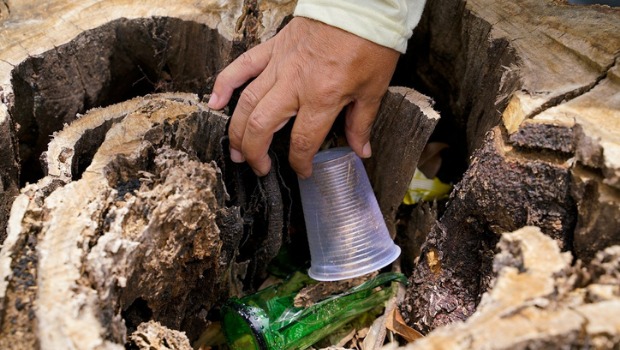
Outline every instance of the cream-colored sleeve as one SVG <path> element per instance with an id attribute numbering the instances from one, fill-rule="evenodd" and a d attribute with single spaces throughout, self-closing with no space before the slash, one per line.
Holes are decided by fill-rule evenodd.
<path id="1" fill-rule="evenodd" d="M 418 24 L 425 4 L 425 0 L 298 0 L 295 10 L 294 15 L 314 19 L 349 32 L 381 45 L 392 48 L 402 53 L 406 52 L 407 40 L 411 37 L 413 28 Z"/>

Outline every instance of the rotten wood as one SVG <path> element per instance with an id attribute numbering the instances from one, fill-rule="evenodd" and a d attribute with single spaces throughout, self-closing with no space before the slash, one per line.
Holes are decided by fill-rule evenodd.
<path id="1" fill-rule="evenodd" d="M 116 2 L 90 1 L 78 5 L 57 0 L 44 6 L 30 1 L 16 4 L 0 23 L 8 40 L 0 44 L 1 127 L 8 132 L 1 139 L 3 180 L 2 215 L 13 202 L 7 237 L 0 252 L 0 347 L 20 349 L 45 348 L 121 348 L 134 330 L 134 346 L 140 338 L 154 345 L 158 339 L 148 339 L 144 322 L 154 320 L 170 330 L 181 329 L 193 340 L 204 330 L 213 305 L 229 295 L 246 293 L 265 273 L 266 266 L 282 245 L 294 202 L 281 196 L 296 179 L 278 159 L 286 159 L 285 152 L 274 152 L 274 170 L 264 179 L 251 179 L 242 166 L 232 164 L 224 153 L 226 116 L 203 107 L 200 96 L 210 90 L 215 73 L 243 51 L 271 36 L 293 9 L 294 1 L 170 3 L 153 0 L 130 6 Z M 397 182 L 405 188 L 421 149 L 437 120 L 429 98 L 407 88 L 392 88 L 386 96 L 372 141 L 374 149 L 399 154 L 406 171 L 389 171 L 386 161 L 376 157 L 368 163 L 379 185 L 377 192 L 385 214 L 393 216 L 403 196 L 388 185 Z M 132 98 L 152 92 L 173 90 L 193 92 L 199 95 L 175 93 Z M 403 125 L 402 142 L 388 136 Z M 13 200 L 19 186 L 28 182 L 21 194 Z"/>
<path id="2" fill-rule="evenodd" d="M 375 156 L 365 161 L 366 168 L 389 231 L 394 238 L 396 234 L 396 213 L 403 199 L 425 145 L 439 120 L 439 115 L 433 108 L 433 103 L 432 99 L 412 89 L 403 87 L 390 87 L 383 100 L 375 122 L 373 126 L 370 142 Z"/>
<path id="3" fill-rule="evenodd" d="M 154 321 L 150 321 L 139 325 L 137 330 L 130 336 L 129 350 L 191 350 L 193 349 L 185 335 L 181 332 L 171 330 Z"/>
<path id="4" fill-rule="evenodd" d="M 444 213 L 428 235 L 412 277 L 407 299 L 400 308 L 407 322 L 423 332 L 467 317 L 472 314 L 493 277 L 492 267 L 493 251 L 500 234 L 528 225 L 539 225 L 543 232 L 556 240 L 562 249 L 572 251 L 577 258 L 588 261 L 600 250 L 620 242 L 619 220 L 620 188 L 618 173 L 620 169 L 620 38 L 620 10 L 603 6 L 572 6 L 560 1 L 519 0 L 507 4 L 484 0 L 436 1 L 428 4 L 421 23 L 409 46 L 416 48 L 405 59 L 416 79 L 447 113 L 462 133 L 456 133 L 451 147 L 466 147 L 471 158 L 468 170 L 456 186 Z"/>
<path id="5" fill-rule="evenodd" d="M 0 244 L 3 239 L 10 204 L 16 194 L 15 184 L 33 183 L 45 175 L 38 160 L 53 133 L 91 108 L 108 105 L 152 92 L 178 91 L 191 92 L 201 95 L 211 90 L 215 74 L 242 52 L 273 35 L 285 17 L 289 16 L 294 7 L 295 1 L 250 1 L 236 0 L 223 3 L 216 1 L 173 1 L 151 0 L 128 4 L 123 1 L 87 0 L 78 3 L 64 0 L 54 0 L 43 3 L 35 1 L 5 1 L 0 4 L 0 81 L 0 147 L 1 153 L 0 174 L 3 186 L 0 195 Z"/>
<path id="6" fill-rule="evenodd" d="M 514 232 L 503 234 L 498 246 L 500 250 L 492 262 L 497 276 L 488 292 L 484 295 L 476 312 L 465 322 L 453 324 L 434 330 L 425 337 L 398 349 L 419 350 L 444 348 L 455 349 L 515 349 L 582 348 L 615 349 L 620 343 L 620 275 L 620 246 L 616 245 L 598 253 L 589 264 L 571 264 L 573 258 L 569 252 L 562 253 L 554 240 L 544 235 L 537 227 L 526 227 Z"/>
<path id="7" fill-rule="evenodd" d="M 294 5 L 294 1 L 144 1 L 129 6 L 120 1 L 91 0 L 78 3 L 57 0 L 40 3 L 32 1 L 0 2 L 0 29 L 5 39 L 0 44 L 0 243 L 10 203 L 14 203 L 7 237 L 0 252 L 0 344 L 2 348 L 66 348 L 67 340 L 77 348 L 122 348 L 132 330 L 152 318 L 173 329 L 183 329 L 192 340 L 203 330 L 212 305 L 230 293 L 241 293 L 260 279 L 268 262 L 293 229 L 284 221 L 296 205 L 277 188 L 294 180 L 283 166 L 268 178 L 249 183 L 220 151 L 224 116 L 201 108 L 199 98 L 187 95 L 139 98 L 80 116 L 92 108 L 112 104 L 155 91 L 179 90 L 203 95 L 210 90 L 215 73 L 243 51 L 273 35 Z M 573 7 L 559 1 L 518 0 L 507 4 L 486 0 L 430 1 L 401 66 L 405 64 L 462 132 L 454 137 L 473 159 L 437 226 L 430 231 L 413 274 L 411 287 L 401 308 L 406 319 L 423 331 L 470 316 L 495 278 L 492 258 L 501 233 L 534 224 L 564 249 L 570 250 L 608 280 L 612 270 L 597 252 L 620 241 L 620 165 L 619 150 L 620 121 L 620 11 L 605 7 Z M 429 98 L 403 88 L 391 88 L 384 100 L 372 134 L 374 156 L 365 163 L 386 221 L 394 235 L 395 215 L 421 151 L 438 119 Z M 600 321 L 579 319 L 573 323 L 604 345 L 618 343 Z M 591 282 L 586 290 L 591 300 L 608 301 L 618 293 L 605 283 Z M 586 310 L 606 318 L 604 308 L 589 301 Z M 70 125 L 47 146 L 51 136 L 66 124 Z M 192 194 L 182 198 L 169 188 Z M 17 188 L 31 181 L 17 198 Z M 553 320 L 555 311 L 541 306 Z M 561 344 L 566 340 L 540 337 Z M 279 159 L 286 159 L 285 152 L 276 152 Z"/>
<path id="8" fill-rule="evenodd" d="M 239 208 L 226 206 L 227 195 L 219 168 L 213 160 L 222 159 L 220 140 L 225 133 L 227 117 L 202 107 L 195 95 L 169 94 L 135 99 L 103 109 L 93 110 L 55 135 L 45 156 L 51 174 L 35 184 L 28 186 L 15 201 L 5 243 L 0 256 L 0 316 L 2 320 L 0 347 L 8 349 L 57 348 L 123 348 L 127 330 L 132 331 L 141 323 L 153 319 L 172 329 L 184 329 L 190 337 L 198 336 L 206 324 L 206 315 L 214 303 L 228 296 L 229 266 L 234 259 L 242 235 L 240 222 Z M 90 163 L 80 175 L 72 172 L 96 139 L 100 141 Z"/>

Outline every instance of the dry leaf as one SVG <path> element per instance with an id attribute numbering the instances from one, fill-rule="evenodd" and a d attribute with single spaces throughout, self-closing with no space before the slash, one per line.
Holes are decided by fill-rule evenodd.
<path id="1" fill-rule="evenodd" d="M 386 324 L 387 329 L 403 337 L 408 342 L 412 342 L 418 339 L 423 337 L 423 335 L 414 329 L 408 326 L 404 321 L 400 313 L 397 308 L 393 308 L 388 316 Z"/>
<path id="2" fill-rule="evenodd" d="M 350 332 L 339 341 L 335 346 L 338 347 L 343 347 L 353 339 L 357 331 L 358 330 L 354 329 Z"/>
<path id="3" fill-rule="evenodd" d="M 386 330 L 385 325 L 385 315 L 382 315 L 374 321 L 362 343 L 362 350 L 371 350 L 375 349 L 380 346 L 384 343 Z"/>

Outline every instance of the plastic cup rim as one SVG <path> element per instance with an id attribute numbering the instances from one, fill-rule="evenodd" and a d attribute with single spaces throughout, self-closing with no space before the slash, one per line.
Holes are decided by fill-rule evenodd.
<path id="1" fill-rule="evenodd" d="M 401 248 L 397 245 L 393 244 L 391 254 L 384 258 L 376 265 L 363 265 L 359 268 L 354 270 L 348 271 L 342 271 L 342 274 L 335 274 L 316 273 L 312 271 L 312 266 L 308 271 L 308 275 L 312 278 L 319 281 L 336 281 L 358 277 L 378 270 L 392 263 L 400 256 L 401 252 Z"/>
<path id="2" fill-rule="evenodd" d="M 324 166 L 341 159 L 346 157 L 350 157 L 355 154 L 351 148 L 347 146 L 337 147 L 327 149 L 317 153 L 314 157 L 312 163 L 313 165 L 317 165 Z M 328 153 L 335 153 L 335 156 L 331 158 L 328 158 L 325 160 L 320 159 Z"/>

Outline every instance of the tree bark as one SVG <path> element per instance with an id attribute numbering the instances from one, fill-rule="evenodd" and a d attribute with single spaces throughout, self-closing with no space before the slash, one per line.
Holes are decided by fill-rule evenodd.
<path id="1" fill-rule="evenodd" d="M 91 108 L 108 105 L 152 92 L 175 91 L 193 92 L 201 96 L 212 88 L 214 74 L 245 50 L 275 33 L 283 19 L 290 14 L 294 5 L 293 1 L 262 1 L 259 9 L 256 1 L 171 1 L 151 0 L 128 4 L 123 1 L 88 0 L 79 3 L 65 0 L 54 0 L 43 3 L 35 1 L 4 1 L 0 17 L 0 29 L 3 33 L 3 39 L 0 43 L 0 120 L 1 177 L 4 185 L 0 197 L 0 243 L 3 239 L 9 207 L 20 183 L 35 182 L 44 175 L 38 160 L 39 156 L 45 149 L 51 135 Z M 21 175 L 15 162 L 21 165 Z"/>
<path id="2" fill-rule="evenodd" d="M 462 140 L 471 155 L 469 168 L 455 188 L 444 214 L 429 234 L 411 280 L 407 304 L 402 308 L 408 321 L 423 331 L 467 317 L 473 312 L 493 277 L 492 264 L 493 250 L 501 232 L 512 231 L 525 225 L 536 225 L 556 240 L 562 249 L 572 251 L 577 258 L 589 261 L 597 251 L 620 242 L 620 184 L 618 180 L 620 135 L 620 39 L 620 11 L 605 6 L 575 7 L 562 2 L 519 0 L 508 4 L 482 0 L 464 1 L 436 1 L 428 5 L 419 29 L 410 44 L 418 51 L 408 56 L 416 70 L 417 78 L 453 119 L 453 124 L 463 128 Z"/>
<path id="3" fill-rule="evenodd" d="M 580 348 L 615 349 L 620 343 L 620 291 L 619 287 L 620 255 L 620 246 L 612 247 L 598 253 L 589 265 L 578 264 L 572 266 L 572 256 L 569 252 L 561 253 L 555 241 L 544 235 L 536 227 L 526 227 L 514 232 L 503 234 L 498 247 L 499 251 L 493 261 L 493 267 L 497 275 L 489 292 L 484 295 L 477 310 L 466 322 L 453 324 L 437 329 L 425 337 L 400 349 L 416 350 L 446 348 L 453 349 L 525 349 Z"/>
<path id="4" fill-rule="evenodd" d="M 425 96 L 414 90 L 403 87 L 391 87 L 384 98 L 376 120 L 372 127 L 371 144 L 373 151 L 377 156 L 372 157 L 365 162 L 367 171 L 388 228 L 393 238 L 396 234 L 396 218 L 398 209 L 403 200 L 421 154 L 439 119 L 439 115 L 433 108 L 433 102 L 429 97 Z"/>
<path id="5" fill-rule="evenodd" d="M 193 340 L 205 325 L 212 306 L 227 295 L 251 291 L 265 274 L 266 265 L 298 227 L 288 219 L 301 209 L 295 197 L 296 179 L 286 164 L 285 132 L 274 139 L 275 168 L 265 179 L 256 179 L 246 166 L 230 164 L 226 157 L 225 114 L 210 111 L 199 102 L 211 88 L 215 74 L 243 51 L 274 34 L 295 2 L 209 2 L 151 0 L 129 5 L 119 1 L 90 0 L 78 3 L 56 0 L 42 4 L 32 1 L 0 2 L 0 28 L 5 39 L 0 44 L 0 175 L 0 229 L 4 227 L 11 202 L 12 211 L 0 256 L 0 346 L 10 348 L 120 348 L 141 323 L 153 319 L 167 327 L 184 330 Z M 453 145 L 472 157 L 471 164 L 422 248 L 403 310 L 408 321 L 424 331 L 471 315 L 493 278 L 493 254 L 501 233 L 536 224 L 561 247 L 587 262 L 603 248 L 620 243 L 620 159 L 618 155 L 620 131 L 620 64 L 619 11 L 605 7 L 572 7 L 561 2 L 521 0 L 506 4 L 483 0 L 455 1 L 430 1 L 407 54 L 400 63 L 412 77 L 398 72 L 395 79 L 409 80 L 435 99 L 457 131 Z M 388 226 L 394 234 L 395 213 L 423 147 L 438 120 L 430 99 L 405 88 L 391 88 L 384 100 L 372 134 L 374 157 L 365 162 Z M 136 98 L 150 93 L 176 90 L 193 93 Z"/>
<path id="6" fill-rule="evenodd" d="M 36 184 L 28 186 L 15 202 L 1 259 L 2 283 L 0 287 L 2 327 L 1 348 L 66 348 L 67 344 L 75 348 L 117 348 L 126 341 L 126 329 L 133 330 L 140 323 L 152 318 L 171 328 L 182 328 L 195 336 L 205 326 L 206 314 L 215 302 L 227 296 L 229 276 L 236 250 L 242 235 L 238 206 L 226 206 L 227 195 L 219 168 L 215 162 L 205 163 L 201 159 L 222 159 L 220 140 L 224 134 L 227 117 L 207 110 L 192 95 L 171 94 L 134 99 L 108 108 L 92 111 L 57 134 L 44 157 L 50 174 Z M 76 166 L 94 146 L 96 150 L 91 161 L 82 174 L 75 174 Z"/>
<path id="7" fill-rule="evenodd" d="M 168 329 L 183 330 L 192 341 L 203 331 L 215 306 L 229 296 L 249 292 L 263 280 L 267 265 L 301 222 L 291 223 L 291 213 L 302 211 L 299 201 L 295 201 L 296 178 L 287 164 L 286 134 L 276 136 L 273 149 L 274 167 L 269 175 L 258 180 L 246 166 L 233 164 L 227 157 L 226 115 L 204 107 L 201 96 L 211 89 L 215 73 L 243 51 L 272 34 L 292 9 L 292 2 L 230 2 L 222 6 L 212 3 L 147 1 L 130 7 L 113 1 L 76 4 L 57 1 L 43 5 L 25 2 L 15 5 L 1 24 L 10 39 L 0 46 L 1 126 L 9 131 L 0 138 L 2 152 L 9 152 L 0 162 L 4 185 L 0 214 L 12 209 L 0 256 L 0 347 L 9 349 L 106 348 L 152 345 L 178 334 Z M 408 88 L 391 88 L 384 100 L 372 136 L 373 149 L 394 155 L 373 158 L 367 162 L 386 221 L 392 222 L 421 150 L 438 120 L 430 99 Z M 171 90 L 191 92 L 145 95 L 152 92 Z M 57 30 L 47 33 L 56 20 Z M 26 21 L 44 16 L 45 21 Z M 405 168 L 396 172 L 393 163 Z"/>
<path id="8" fill-rule="evenodd" d="M 5 228 L 7 222 L 12 201 L 18 192 L 19 187 L 19 166 L 17 152 L 17 142 L 13 125 L 7 117 L 0 117 L 0 245 L 6 239 L 6 232 Z M 6 106 L 0 106 L 1 108 Z"/>

